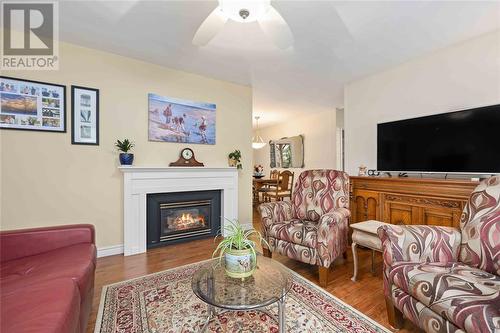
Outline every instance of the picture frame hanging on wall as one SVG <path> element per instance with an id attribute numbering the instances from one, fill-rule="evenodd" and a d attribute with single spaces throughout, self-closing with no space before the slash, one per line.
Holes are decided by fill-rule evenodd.
<path id="1" fill-rule="evenodd" d="M 159 95 L 150 93 L 148 94 L 149 118 L 148 135 L 149 141 L 198 144 L 216 145 L 216 105 L 212 103 L 188 101 Z"/>
<path id="2" fill-rule="evenodd" d="M 55 132 L 66 133 L 66 86 L 62 85 L 38 81 L 27 80 L 18 78 L 4 76 L 0 76 L 0 129 L 30 130 L 35 131 Z"/>
<path id="3" fill-rule="evenodd" d="M 72 144 L 89 145 L 99 145 L 99 89 L 72 85 L 71 88 L 72 112 Z"/>

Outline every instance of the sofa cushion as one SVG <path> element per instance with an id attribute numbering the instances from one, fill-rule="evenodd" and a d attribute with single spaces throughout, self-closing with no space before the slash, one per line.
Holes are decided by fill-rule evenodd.
<path id="1" fill-rule="evenodd" d="M 74 333 L 79 331 L 80 296 L 78 288 L 75 282 L 69 278 L 61 278 L 48 281 L 41 282 L 27 286 L 10 284 L 2 285 L 0 300 L 1 305 L 0 310 L 0 332 L 37 333 Z"/>
<path id="2" fill-rule="evenodd" d="M 274 238 L 293 243 L 313 248 L 316 248 L 317 242 L 317 223 L 310 221 L 296 219 L 292 219 L 292 220 L 281 223 L 276 223 L 271 225 L 268 230 L 268 235 Z"/>
<path id="3" fill-rule="evenodd" d="M 494 176 L 480 183 L 471 195 L 465 207 L 461 219 L 461 231 L 462 237 L 460 255 L 460 261 L 468 265 L 479 268 L 493 274 L 500 275 L 500 176 Z"/>
<path id="4" fill-rule="evenodd" d="M 389 276 L 393 284 L 457 326 L 471 332 L 477 331 L 471 328 L 478 326 L 500 329 L 500 277 L 478 269 L 459 263 L 420 263 L 398 262 L 393 264 Z"/>
<path id="5" fill-rule="evenodd" d="M 22 285 L 27 286 L 40 283 L 42 281 L 48 281 L 63 277 L 72 279 L 77 283 L 81 295 L 87 295 L 93 286 L 96 250 L 95 245 L 88 243 L 82 243 L 35 255 L 26 257 L 19 259 L 3 262 L 0 268 L 0 283 L 2 288 L 8 285 Z"/>

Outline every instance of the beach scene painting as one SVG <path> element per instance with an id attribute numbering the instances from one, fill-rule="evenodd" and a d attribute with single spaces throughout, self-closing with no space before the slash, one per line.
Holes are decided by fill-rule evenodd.
<path id="1" fill-rule="evenodd" d="M 150 93 L 148 94 L 149 122 L 149 140 L 152 141 L 214 145 L 216 134 L 216 104 L 204 103 L 182 100 L 158 95 Z"/>

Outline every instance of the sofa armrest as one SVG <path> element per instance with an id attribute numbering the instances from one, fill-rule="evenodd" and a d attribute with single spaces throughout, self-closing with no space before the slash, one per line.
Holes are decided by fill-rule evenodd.
<path id="1" fill-rule="evenodd" d="M 95 244 L 95 230 L 93 225 L 85 224 L 79 224 L 77 225 L 68 225 L 42 228 L 24 229 L 0 232 L 0 262 L 2 262 L 39 254 L 60 248 L 82 243 L 86 243 Z"/>
<path id="2" fill-rule="evenodd" d="M 445 263 L 457 261 L 461 239 L 461 234 L 457 229 L 449 227 L 420 225 L 414 226 L 385 225 L 378 228 L 378 235 L 382 243 L 384 264 L 390 267 L 395 262 L 405 261 L 410 262 L 438 262 Z"/>
<path id="3" fill-rule="evenodd" d="M 332 211 L 321 216 L 318 223 L 317 240 L 317 249 L 321 262 L 324 267 L 329 267 L 332 262 L 346 250 L 348 242 L 348 220 L 351 214 L 349 210 L 345 208 L 337 208 Z"/>

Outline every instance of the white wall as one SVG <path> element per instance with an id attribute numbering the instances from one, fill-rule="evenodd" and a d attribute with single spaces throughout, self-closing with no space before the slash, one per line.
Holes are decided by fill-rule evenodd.
<path id="1" fill-rule="evenodd" d="M 260 134 L 265 142 L 291 136 L 300 135 L 304 135 L 304 168 L 291 168 L 290 170 L 295 172 L 295 178 L 299 175 L 301 171 L 308 169 L 327 168 L 335 168 L 336 164 L 336 152 L 335 139 L 336 127 L 335 123 L 336 119 L 335 110 L 333 107 L 332 110 L 328 111 L 313 113 L 305 117 L 295 118 L 281 124 L 261 129 Z M 268 143 L 264 148 L 257 150 L 253 149 L 253 158 L 254 164 L 261 164 L 264 168 L 265 175 L 268 175 L 270 170 L 270 149 Z"/>
<path id="2" fill-rule="evenodd" d="M 378 122 L 390 121 L 500 103 L 500 30 L 435 52 L 385 71 L 348 84 L 345 89 L 346 170 L 351 174 L 357 174 L 358 165 L 364 164 L 370 168 L 376 168 L 376 126 Z"/>
<path id="3" fill-rule="evenodd" d="M 1 130 L 0 155 L 1 203 L 2 207 L 0 229 L 11 229 L 77 223 L 90 223 L 96 226 L 97 246 L 102 247 L 123 244 L 123 201 L 122 174 L 118 169 L 118 155 L 114 147 L 114 140 L 128 138 L 135 141 L 135 166 L 168 166 L 169 162 L 176 161 L 182 148 L 189 146 L 194 150 L 197 159 L 208 167 L 227 166 L 227 154 L 235 149 L 241 149 L 244 169 L 240 171 L 239 194 L 239 217 L 243 224 L 251 221 L 251 169 L 252 93 L 251 88 L 159 66 L 125 57 L 60 42 L 60 69 L 56 71 L 3 71 L 3 75 L 67 85 L 67 133 L 53 133 L 29 131 Z M 217 120 L 216 145 L 194 145 L 148 141 L 148 93 L 155 93 L 176 98 L 217 104 Z M 70 88 L 72 84 L 100 89 L 100 146 L 71 145 L 71 107 Z"/>

